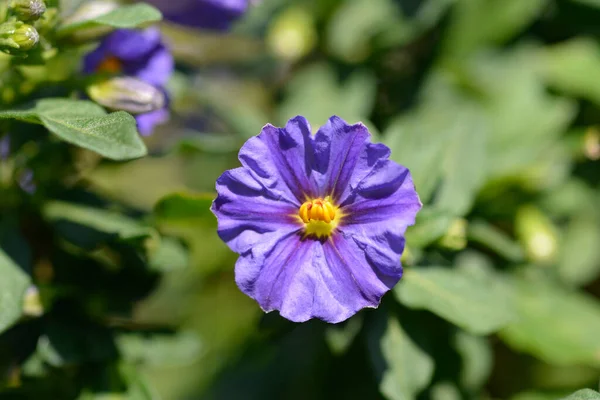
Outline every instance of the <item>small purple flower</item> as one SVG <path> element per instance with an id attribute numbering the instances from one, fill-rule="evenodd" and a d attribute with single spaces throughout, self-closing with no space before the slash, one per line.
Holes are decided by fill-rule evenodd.
<path id="1" fill-rule="evenodd" d="M 251 0 L 145 0 L 160 9 L 163 14 L 164 18 L 178 24 L 192 27 L 219 30 L 227 30 L 233 22 L 242 16 L 246 11 Z"/>
<path id="2" fill-rule="evenodd" d="M 211 208 L 218 220 L 218 234 L 240 256 L 235 267 L 236 282 L 242 291 L 257 301 L 264 311 L 279 310 L 282 316 L 296 322 L 302 322 L 314 317 L 332 323 L 342 322 L 364 307 L 377 308 L 383 295 L 397 283 L 403 274 L 400 259 L 405 243 L 404 234 L 407 226 L 414 224 L 416 214 L 422 206 L 407 168 L 389 160 L 390 150 L 385 145 L 370 143 L 370 134 L 363 124 L 350 125 L 334 115 L 313 137 L 308 121 L 299 116 L 288 122 L 284 129 L 267 124 L 259 135 L 248 140 L 238 154 L 243 167 L 227 171 L 217 181 L 217 196 Z"/>
<path id="3" fill-rule="evenodd" d="M 164 91 L 164 86 L 174 71 L 174 61 L 171 54 L 163 42 L 159 30 L 155 28 L 149 28 L 142 31 L 124 29 L 115 31 L 104 39 L 98 47 L 84 58 L 84 72 L 89 74 L 99 72 L 107 72 L 135 77 Z M 142 135 L 150 135 L 154 126 L 167 120 L 169 114 L 167 108 L 142 114 L 136 115 L 139 130 Z"/>

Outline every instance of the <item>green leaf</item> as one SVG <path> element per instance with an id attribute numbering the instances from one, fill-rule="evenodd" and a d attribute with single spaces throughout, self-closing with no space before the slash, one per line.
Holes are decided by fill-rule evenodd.
<path id="1" fill-rule="evenodd" d="M 427 268 L 415 268 L 406 270 L 402 280 L 394 292 L 399 300 L 408 307 L 428 310 L 474 334 L 488 334 L 496 331 L 510 322 L 513 317 L 509 295 L 499 283 L 499 277 L 491 276 L 481 277 L 460 269 L 451 269 L 440 267 L 429 267 Z"/>
<path id="2" fill-rule="evenodd" d="M 367 119 L 373 107 L 376 93 L 376 80 L 370 72 L 364 71 L 357 71 L 350 75 L 347 79 L 340 83 L 335 71 L 330 64 L 313 64 L 296 73 L 293 80 L 286 87 L 285 97 L 278 111 L 278 122 L 283 125 L 288 119 L 300 114 L 306 117 L 314 129 L 325 124 L 331 116 L 336 115 L 351 123 L 363 122 L 367 125 L 372 134 L 377 132 L 371 125 Z"/>
<path id="3" fill-rule="evenodd" d="M 149 264 L 151 268 L 157 271 L 164 272 L 185 269 L 189 264 L 189 255 L 187 250 L 184 245 L 174 238 L 164 237 L 160 241 L 159 248 L 150 254 Z"/>
<path id="4" fill-rule="evenodd" d="M 0 280 L 0 332 L 2 332 L 12 325 L 22 316 L 23 310 L 24 295 L 27 289 L 31 284 L 31 279 L 23 270 L 8 257 L 4 251 L 0 249 L 0 274 L 2 277 Z"/>
<path id="5" fill-rule="evenodd" d="M 349 348 L 360 331 L 363 324 L 361 316 L 355 316 L 347 321 L 345 324 L 342 324 L 327 326 L 325 333 L 325 339 L 329 347 L 334 354 L 343 354 Z"/>
<path id="6" fill-rule="evenodd" d="M 408 228 L 406 235 L 406 241 L 408 246 L 411 247 L 423 248 L 440 238 L 447 232 L 452 222 L 453 218 L 448 212 L 438 210 L 431 207 L 425 206 L 417 215 L 415 225 Z"/>
<path id="7" fill-rule="evenodd" d="M 583 389 L 576 392 L 569 396 L 563 398 L 560 400 L 600 400 L 600 393 L 590 389 Z"/>
<path id="8" fill-rule="evenodd" d="M 577 38 L 541 49 L 539 53 L 539 65 L 548 83 L 554 87 L 566 93 L 593 101 L 596 105 L 600 104 L 600 56 L 598 52 L 598 45 L 593 39 Z"/>
<path id="9" fill-rule="evenodd" d="M 192 227 L 202 224 L 216 225 L 216 219 L 210 209 L 213 200 L 216 195 L 202 194 L 177 193 L 166 196 L 156 204 L 154 211 L 155 218 L 159 224 L 167 224 L 171 226 Z"/>
<path id="10" fill-rule="evenodd" d="M 20 120 L 32 123 L 40 123 L 57 136 L 65 141 L 96 152 L 108 158 L 116 160 L 124 160 L 141 157 L 147 154 L 146 148 L 137 131 L 135 119 L 127 113 L 122 111 L 108 114 L 99 106 L 89 101 L 61 99 L 45 99 L 37 101 L 32 107 L 22 109 L 1 111 L 0 119 L 7 118 Z"/>
<path id="11" fill-rule="evenodd" d="M 470 223 L 468 227 L 468 238 L 472 241 L 483 245 L 497 253 L 499 255 L 512 262 L 520 262 L 524 260 L 524 254 L 522 249 L 519 244 L 503 231 L 483 220 L 477 220 Z"/>
<path id="12" fill-rule="evenodd" d="M 64 25 L 58 27 L 57 32 L 58 36 L 64 36 L 78 30 L 87 29 L 102 26 L 108 26 L 116 28 L 133 28 L 150 23 L 160 21 L 162 16 L 159 10 L 154 7 L 147 4 L 133 4 L 123 6 L 104 14 L 88 20 L 79 21 Z"/>
<path id="13" fill-rule="evenodd" d="M 434 362 L 430 355 L 421 349 L 405 332 L 397 319 L 389 317 L 383 326 L 372 327 L 368 339 L 369 348 L 376 371 L 380 376 L 380 392 L 390 400 L 408 400 L 415 399 L 417 394 L 429 384 L 433 375 L 434 367 Z M 380 332 L 374 329 L 380 327 Z"/>
<path id="14" fill-rule="evenodd" d="M 456 57 L 460 57 L 490 44 L 499 44 L 513 37 L 530 24 L 538 17 L 547 4 L 548 0 L 470 0 L 457 2 L 449 29 L 446 35 L 446 51 Z"/>
<path id="15" fill-rule="evenodd" d="M 469 334 L 459 330 L 454 338 L 454 346 L 462 358 L 462 367 L 460 374 L 460 381 L 462 386 L 470 390 L 478 390 L 485 385 L 492 371 L 493 363 L 493 355 L 491 346 L 486 338 Z"/>
<path id="16" fill-rule="evenodd" d="M 202 352 L 202 345 L 197 334 L 190 332 L 183 331 L 176 334 L 159 334 L 145 335 L 137 333 L 126 333 L 122 334 L 117 337 L 117 346 L 120 352 L 126 360 L 136 365 L 141 364 L 152 366 L 167 366 L 172 367 L 180 365 L 185 365 L 196 361 Z"/>
<path id="17" fill-rule="evenodd" d="M 563 235 L 560 244 L 560 250 L 557 271 L 562 280 L 573 285 L 582 285 L 592 282 L 600 273 L 600 228 L 597 221 L 586 214 L 578 216 L 570 222 Z"/>
<path id="18" fill-rule="evenodd" d="M 126 160 L 141 157 L 147 154 L 145 146 L 138 133 L 135 119 L 128 113 L 120 111 L 102 117 L 70 119 L 60 114 L 49 114 L 45 113 L 40 115 L 41 122 L 53 133 L 65 141 L 96 152 L 101 155 L 116 160 Z"/>
<path id="19" fill-rule="evenodd" d="M 422 202 L 427 203 L 441 182 L 441 190 L 436 199 L 436 207 L 456 216 L 461 216 L 469 210 L 486 173 L 486 151 L 489 132 L 489 125 L 483 108 L 471 99 L 452 86 L 450 79 L 441 71 L 436 71 L 426 84 L 422 101 L 418 109 L 393 121 L 384 134 L 385 141 L 392 151 L 392 159 L 409 168 Z"/>
<path id="20" fill-rule="evenodd" d="M 516 278 L 510 282 L 510 286 L 514 291 L 513 296 L 517 317 L 500 332 L 500 336 L 504 341 L 517 350 L 529 353 L 551 364 L 564 365 L 573 365 L 582 364 L 594 367 L 600 367 L 600 305 L 596 299 L 588 295 L 567 290 L 554 283 L 544 281 L 539 276 L 531 279 Z"/>
<path id="21" fill-rule="evenodd" d="M 90 207 L 58 201 L 51 201 L 44 206 L 42 211 L 44 216 L 50 221 L 57 222 L 65 221 L 84 226 L 125 241 L 134 240 L 157 236 L 156 230 L 143 225 L 139 222 L 135 220 L 118 213 Z"/>

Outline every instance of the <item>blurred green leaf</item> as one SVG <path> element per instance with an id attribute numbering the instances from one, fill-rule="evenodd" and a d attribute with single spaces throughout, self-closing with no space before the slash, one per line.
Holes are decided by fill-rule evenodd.
<path id="1" fill-rule="evenodd" d="M 183 244 L 182 244 L 176 239 L 168 237 L 162 237 L 159 246 L 155 251 L 150 254 L 149 261 L 149 266 L 156 271 L 167 272 L 186 268 L 189 264 L 189 256 L 188 251 Z"/>
<path id="2" fill-rule="evenodd" d="M 451 382 L 445 381 L 443 382 L 438 382 L 434 385 L 432 387 L 430 391 L 432 400 L 459 400 L 463 398 L 459 390 L 456 385 Z"/>
<path id="3" fill-rule="evenodd" d="M 475 336 L 458 330 L 454 338 L 454 346 L 459 353 L 462 359 L 462 366 L 460 374 L 460 382 L 463 387 L 475 391 L 480 389 L 484 386 L 492 371 L 493 363 L 493 354 L 492 349 L 487 339 L 480 336 Z"/>
<path id="4" fill-rule="evenodd" d="M 445 39 L 446 51 L 454 57 L 460 57 L 488 45 L 499 44 L 510 39 L 537 19 L 548 3 L 548 0 L 468 0 L 464 1 L 458 1 L 453 11 L 452 20 Z"/>
<path id="5" fill-rule="evenodd" d="M 510 286 L 513 291 L 513 295 L 517 317 L 500 332 L 500 337 L 512 347 L 517 350 L 529 353 L 549 363 L 560 365 L 572 365 L 583 364 L 591 366 L 600 366 L 600 336 L 596 333 L 600 331 L 600 304 L 596 299 L 588 295 L 567 290 L 555 284 L 536 277 L 532 279 L 517 278 L 511 279 Z"/>
<path id="6" fill-rule="evenodd" d="M 488 334 L 496 331 L 510 322 L 514 316 L 509 295 L 499 283 L 500 276 L 479 277 L 459 269 L 451 269 L 440 267 L 406 269 L 400 284 L 394 290 L 395 295 L 404 304 L 412 308 L 426 309 L 474 334 Z"/>
<path id="7" fill-rule="evenodd" d="M 369 348 L 376 372 L 380 374 L 380 391 L 387 398 L 391 400 L 408 400 L 415 399 L 417 394 L 429 384 L 434 372 L 434 360 L 409 337 L 396 318 L 390 317 L 385 320 L 380 332 L 376 332 L 372 326 L 369 339 Z"/>
<path id="8" fill-rule="evenodd" d="M 135 220 L 118 213 L 90 207 L 58 201 L 47 202 L 43 209 L 44 216 L 49 220 L 58 223 L 62 221 L 66 221 L 94 229 L 95 230 L 116 237 L 121 240 L 127 241 L 151 237 L 157 237 L 156 231 L 150 227 L 146 226 Z"/>
<path id="9" fill-rule="evenodd" d="M 600 393 L 590 389 L 583 389 L 576 392 L 569 396 L 565 397 L 560 400 L 600 400 Z"/>
<path id="10" fill-rule="evenodd" d="M 56 31 L 59 36 L 64 36 L 79 30 L 93 28 L 100 26 L 108 26 L 116 28 L 134 28 L 149 23 L 160 21 L 162 16 L 159 10 L 152 6 L 147 4 L 134 4 L 122 6 L 105 14 L 86 20 L 74 22 L 59 26 Z"/>
<path id="11" fill-rule="evenodd" d="M 539 52 L 539 67 L 548 83 L 555 88 L 568 94 L 587 99 L 600 105 L 600 48 L 597 42 L 591 39 L 583 38 L 577 38 L 554 45 L 542 48 Z"/>
<path id="12" fill-rule="evenodd" d="M 134 118 L 127 113 L 121 111 L 108 114 L 100 107 L 88 101 L 59 99 L 43 99 L 36 102 L 33 107 L 15 110 L 0 111 L 0 119 L 6 118 L 17 119 L 32 123 L 41 123 L 51 132 L 65 141 L 96 152 L 108 158 L 116 160 L 124 160 L 136 158 L 146 155 L 146 148 L 137 131 L 137 126 Z"/>
<path id="13" fill-rule="evenodd" d="M 31 280 L 29 276 L 0 249 L 0 274 L 2 277 L 0 280 L 0 332 L 2 332 L 15 323 L 23 315 L 23 306 L 24 296 L 27 289 L 31 284 Z"/>
<path id="14" fill-rule="evenodd" d="M 282 126 L 291 118 L 298 115 L 306 117 L 311 124 L 314 130 L 325 124 L 331 116 L 336 115 L 350 123 L 362 122 L 366 124 L 372 133 L 376 133 L 367 119 L 373 107 L 376 93 L 376 82 L 372 74 L 366 71 L 358 71 L 351 74 L 344 82 L 340 83 L 335 71 L 330 64 L 311 64 L 295 74 L 293 80 L 289 82 L 285 89 L 285 96 L 277 114 L 277 120 Z"/>
<path id="15" fill-rule="evenodd" d="M 156 205 L 154 209 L 154 216 L 159 224 L 163 224 L 192 227 L 198 224 L 203 224 L 216 225 L 216 219 L 210 209 L 213 200 L 215 196 L 208 194 L 175 193 L 162 198 Z"/>
<path id="16" fill-rule="evenodd" d="M 125 360 L 137 365 L 160 366 L 167 367 L 181 365 L 186 365 L 195 362 L 201 354 L 202 350 L 202 345 L 199 338 L 195 333 L 183 331 L 176 334 L 155 334 L 133 333 L 125 333 L 118 336 L 116 340 L 118 349 L 122 353 Z"/>
<path id="17" fill-rule="evenodd" d="M 336 354 L 343 354 L 352 344 L 362 327 L 363 323 L 361 316 L 356 316 L 351 318 L 344 324 L 331 325 L 327 327 L 325 333 L 325 339 L 332 352 Z"/>
<path id="18" fill-rule="evenodd" d="M 587 214 L 576 217 L 570 222 L 563 235 L 560 242 L 559 258 L 557 266 L 557 271 L 562 280 L 567 283 L 574 285 L 584 285 L 591 282 L 600 275 L 600 228 L 598 220 L 592 218 Z"/>
<path id="19" fill-rule="evenodd" d="M 524 260 L 524 254 L 520 245 L 507 234 L 496 227 L 482 220 L 477 220 L 470 223 L 468 227 L 468 239 L 474 242 L 481 244 L 494 251 L 499 255 L 512 262 L 520 262 Z"/>
<path id="20" fill-rule="evenodd" d="M 383 31 L 389 26 L 400 22 L 400 14 L 399 10 L 392 0 L 357 0 L 343 3 L 331 19 L 327 31 L 327 46 L 334 55 L 346 61 L 354 62 L 363 60 L 370 54 L 370 42 L 375 35 Z M 347 28 L 352 25 L 352 29 Z"/>
<path id="21" fill-rule="evenodd" d="M 412 247 L 423 248 L 440 238 L 446 233 L 451 224 L 453 218 L 449 213 L 425 206 L 417 215 L 415 224 L 407 229 L 406 240 L 408 246 Z"/>

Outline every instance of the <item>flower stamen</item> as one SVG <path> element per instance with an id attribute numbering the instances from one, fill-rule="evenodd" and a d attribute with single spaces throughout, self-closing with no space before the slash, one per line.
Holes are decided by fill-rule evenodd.
<path id="1" fill-rule="evenodd" d="M 329 196 L 324 199 L 319 198 L 306 201 L 300 208 L 298 214 L 299 218 L 305 225 L 305 231 L 306 235 L 314 235 L 318 237 L 328 237 L 337 225 L 340 217 L 340 214 L 336 207 L 331 202 Z"/>

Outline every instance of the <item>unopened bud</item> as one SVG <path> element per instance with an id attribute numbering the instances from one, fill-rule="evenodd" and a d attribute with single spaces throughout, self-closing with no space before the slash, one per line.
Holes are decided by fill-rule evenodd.
<path id="1" fill-rule="evenodd" d="M 91 85 L 87 87 L 87 93 L 92 100 L 110 109 L 127 111 L 132 114 L 139 114 L 154 111 L 165 107 L 166 101 L 164 93 L 156 87 L 138 79 L 130 77 L 114 77 Z"/>
<path id="2" fill-rule="evenodd" d="M 296 61 L 303 57 L 312 51 L 317 41 L 317 35 L 314 20 L 311 14 L 303 9 L 299 8 L 291 8 L 280 15 L 275 19 L 269 28 L 267 38 L 267 44 L 272 52 L 280 58 L 290 61 Z"/>
<path id="3" fill-rule="evenodd" d="M 550 219 L 537 208 L 533 206 L 527 205 L 519 208 L 516 217 L 515 223 L 516 233 L 520 241 L 524 247 L 527 255 L 530 260 L 538 263 L 545 264 L 551 263 L 555 261 L 558 249 L 558 235 L 555 228 Z"/>
<path id="4" fill-rule="evenodd" d="M 19 21 L 10 21 L 0 25 L 0 50 L 1 50 L 9 54 L 17 54 L 26 52 L 36 46 L 39 40 L 39 35 L 36 29 L 32 26 Z"/>
<path id="5" fill-rule="evenodd" d="M 17 18 L 23 21 L 34 21 L 38 19 L 43 15 L 46 10 L 46 6 L 43 0 L 12 0 L 10 4 L 10 9 L 13 14 L 17 16 Z"/>
<path id="6" fill-rule="evenodd" d="M 99 0 L 86 2 L 73 13 L 62 21 L 62 25 L 71 25 L 76 24 L 93 19 L 111 12 L 119 7 L 119 2 L 108 0 Z M 74 32 L 70 32 L 67 36 L 69 41 L 79 43 L 95 40 L 111 32 L 114 28 L 107 26 L 97 26 L 83 29 L 78 29 Z"/>

